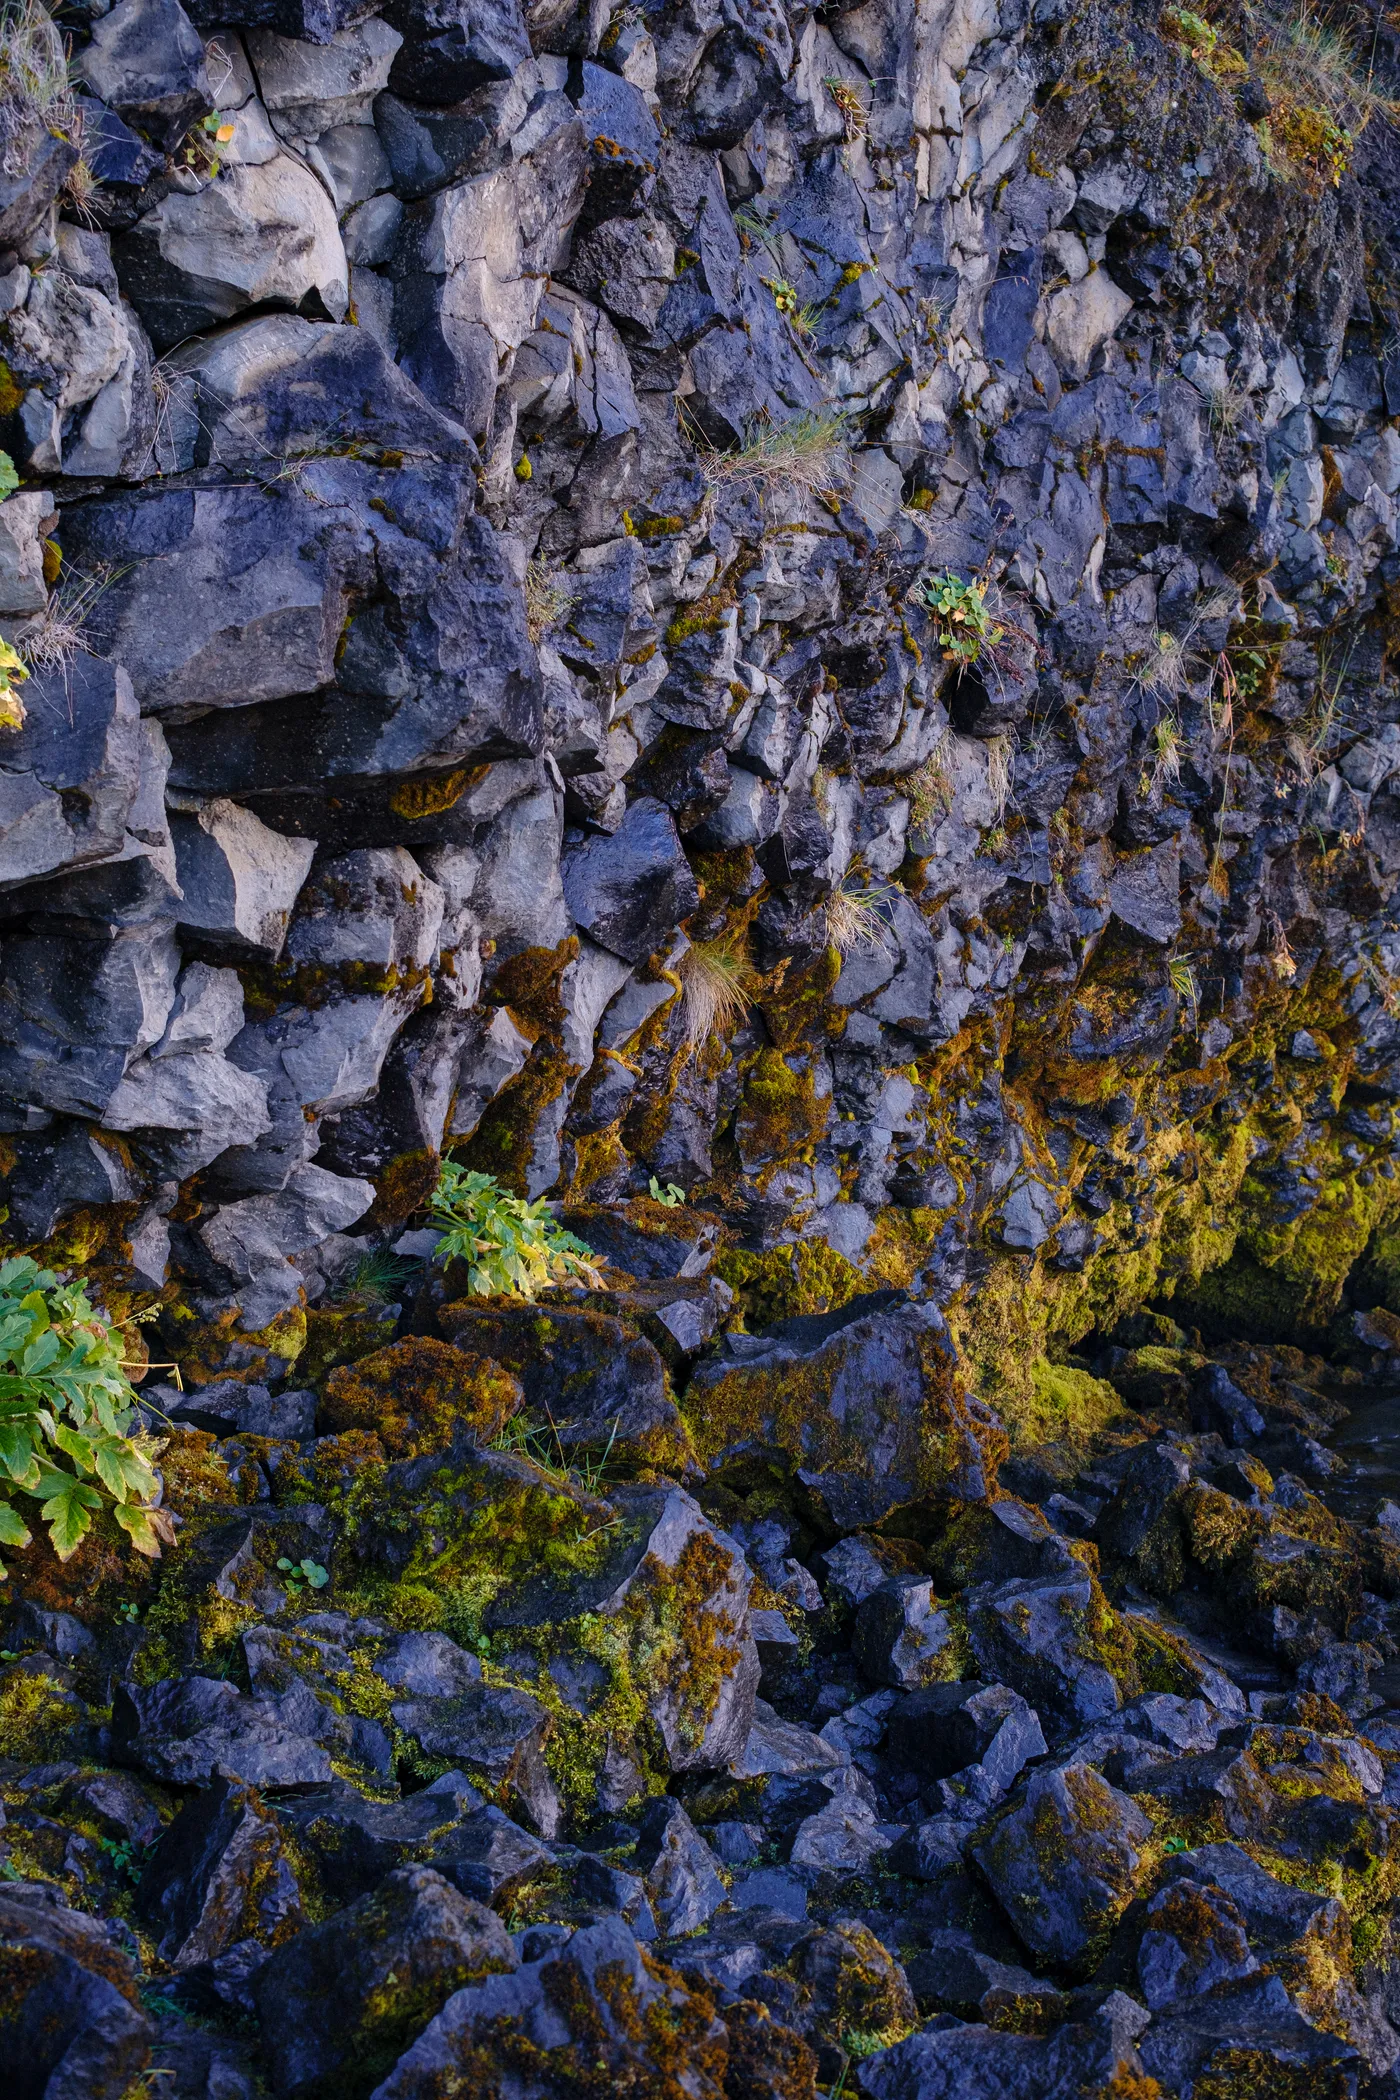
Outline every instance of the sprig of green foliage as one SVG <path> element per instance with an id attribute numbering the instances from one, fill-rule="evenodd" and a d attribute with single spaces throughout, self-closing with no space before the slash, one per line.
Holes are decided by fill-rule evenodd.
<path id="1" fill-rule="evenodd" d="M 154 1558 L 175 1536 L 167 1514 L 153 1505 L 159 1486 L 151 1461 L 161 1446 L 143 1434 L 131 1434 L 136 1396 L 126 1375 L 120 1337 L 96 1314 L 79 1283 L 63 1281 L 24 1255 L 0 1264 L 0 1546 L 23 1548 L 33 1536 L 15 1504 L 16 1496 L 33 1498 L 58 1558 L 68 1560 L 88 1533 L 95 1516 L 107 1505 L 137 1551 Z"/>
<path id="2" fill-rule="evenodd" d="M 994 621 L 986 608 L 986 584 L 976 579 L 966 581 L 951 572 L 921 575 L 914 585 L 912 595 L 934 616 L 940 645 L 946 659 L 965 667 L 976 663 L 983 653 L 1002 641 L 1005 630 Z"/>
<path id="3" fill-rule="evenodd" d="M 431 1221 L 444 1233 L 437 1250 L 438 1260 L 458 1259 L 466 1265 L 469 1291 L 477 1295 L 512 1293 L 532 1300 L 537 1290 L 552 1283 L 580 1282 L 597 1289 L 602 1280 L 591 1248 L 553 1221 L 542 1198 L 532 1204 L 503 1190 L 494 1177 L 461 1168 L 456 1162 L 446 1161 L 430 1204 Z"/>

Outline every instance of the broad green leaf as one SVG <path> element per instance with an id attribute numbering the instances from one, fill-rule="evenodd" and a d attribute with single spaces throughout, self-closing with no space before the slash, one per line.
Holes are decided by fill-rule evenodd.
<path id="1" fill-rule="evenodd" d="M 41 1516 L 47 1525 L 54 1549 L 61 1562 L 71 1558 L 91 1526 L 93 1513 L 101 1508 L 101 1497 L 87 1484 L 70 1479 L 64 1492 L 52 1494 L 42 1505 Z"/>
<path id="2" fill-rule="evenodd" d="M 170 1543 L 173 1535 L 164 1511 L 154 1511 L 133 1503 L 120 1503 L 112 1510 L 116 1521 L 128 1535 L 135 1550 L 150 1558 L 160 1558 L 162 1542 Z"/>
<path id="3" fill-rule="evenodd" d="M 119 1503 L 132 1499 L 145 1500 L 154 1494 L 157 1484 L 155 1474 L 144 1458 L 125 1441 L 116 1437 L 94 1445 L 95 1468 L 99 1477 Z"/>
<path id="4" fill-rule="evenodd" d="M 0 1501 L 0 1546 L 26 1547 L 31 1541 L 32 1535 L 17 1511 L 8 1503 Z"/>
<path id="5" fill-rule="evenodd" d="M 94 1449 L 90 1440 L 64 1425 L 59 1425 L 55 1430 L 53 1441 L 55 1445 L 73 1459 L 83 1472 L 88 1473 L 94 1471 Z"/>
<path id="6" fill-rule="evenodd" d="M 24 1486 L 37 1485 L 38 1471 L 32 1434 L 27 1428 L 4 1424 L 0 1428 L 0 1464 L 11 1479 Z"/>

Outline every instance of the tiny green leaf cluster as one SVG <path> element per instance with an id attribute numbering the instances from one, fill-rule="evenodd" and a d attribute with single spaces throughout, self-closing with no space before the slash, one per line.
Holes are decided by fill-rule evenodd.
<path id="1" fill-rule="evenodd" d="M 553 1283 L 581 1282 L 596 1288 L 601 1278 L 588 1245 L 556 1224 L 542 1198 L 532 1204 L 503 1190 L 494 1177 L 463 1169 L 453 1160 L 444 1163 L 430 1206 L 431 1221 L 442 1231 L 436 1258 L 459 1260 L 466 1266 L 469 1292 L 478 1295 L 509 1293 L 532 1299 L 538 1289 Z"/>
<path id="2" fill-rule="evenodd" d="M 101 1509 L 107 1505 L 137 1551 L 155 1558 L 174 1535 L 167 1515 L 153 1505 L 159 1486 L 151 1461 L 159 1446 L 142 1434 L 132 1435 L 135 1395 L 125 1372 L 120 1337 L 94 1312 L 79 1283 L 65 1282 L 24 1255 L 0 1264 L 0 1545 L 19 1548 L 30 1543 L 31 1533 L 14 1501 L 17 1496 L 33 1498 L 58 1558 L 70 1559 Z"/>
<path id="3" fill-rule="evenodd" d="M 295 1562 L 284 1555 L 277 1560 L 277 1568 L 284 1574 L 287 1588 L 294 1597 L 303 1594 L 308 1585 L 312 1590 L 319 1590 L 327 1586 L 330 1578 L 326 1568 L 308 1557 Z"/>

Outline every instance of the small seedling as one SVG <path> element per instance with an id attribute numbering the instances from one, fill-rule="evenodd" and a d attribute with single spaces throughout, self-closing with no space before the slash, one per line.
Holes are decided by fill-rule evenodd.
<path id="1" fill-rule="evenodd" d="M 306 1556 L 296 1563 L 284 1556 L 278 1558 L 277 1567 L 286 1577 L 286 1586 L 290 1594 L 295 1597 L 304 1594 L 307 1587 L 318 1591 L 326 1587 L 330 1579 L 328 1572 L 324 1567 Z"/>
<path id="2" fill-rule="evenodd" d="M 132 1601 L 121 1601 L 116 1608 L 115 1618 L 118 1625 L 134 1626 L 139 1623 L 141 1612 L 139 1603 Z"/>
<path id="3" fill-rule="evenodd" d="M 118 1839 L 98 1839 L 99 1848 L 107 1857 L 114 1872 L 135 1886 L 141 1880 L 143 1848 L 130 1838 Z"/>
<path id="4" fill-rule="evenodd" d="M 1003 639 L 1004 631 L 989 615 L 986 605 L 986 584 L 975 579 L 968 582 L 950 572 L 920 576 L 911 593 L 935 618 L 938 639 L 946 660 L 966 667 L 976 663 L 985 649 L 994 646 Z"/>
<path id="5" fill-rule="evenodd" d="M 1185 1837 L 1178 1835 L 1170 1835 L 1163 1841 L 1163 1852 L 1168 1855 L 1178 1855 L 1187 1852 L 1190 1848 L 1188 1841 Z"/>
<path id="6" fill-rule="evenodd" d="M 674 1184 L 668 1184 L 663 1188 L 654 1174 L 649 1181 L 649 1192 L 653 1200 L 667 1208 L 681 1207 L 685 1202 L 685 1193 L 683 1189 Z"/>

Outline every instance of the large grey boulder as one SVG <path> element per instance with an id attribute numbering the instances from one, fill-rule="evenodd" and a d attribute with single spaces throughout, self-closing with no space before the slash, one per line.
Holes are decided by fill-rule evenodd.
<path id="1" fill-rule="evenodd" d="M 324 187 L 301 161 L 283 151 L 261 163 L 229 165 L 216 180 L 192 193 L 173 189 L 116 242 L 114 253 L 123 293 L 130 299 L 157 350 L 167 350 L 191 334 L 237 316 L 253 305 L 318 308 L 328 319 L 342 320 L 349 304 L 348 267 L 334 208 Z"/>
<path id="2" fill-rule="evenodd" d="M 564 1943 L 515 1971 L 457 1991 L 407 2051 L 378 2089 L 378 2100 L 425 2100 L 450 2088 L 464 2065 L 524 2067 L 525 2077 L 514 2081 L 523 2094 L 547 2090 L 530 2070 L 547 2053 L 574 2085 L 582 2077 L 616 2091 L 660 2091 L 671 2079 L 678 2037 L 690 2063 L 714 2060 L 725 2032 L 707 1997 L 693 1997 L 666 1968 L 646 1964 L 634 1935 L 620 1917 L 612 1917 L 574 1932 Z M 707 2075 L 693 2086 L 697 2100 L 718 2100 L 719 2085 Z"/>
<path id="3" fill-rule="evenodd" d="M 664 934 L 697 907 L 699 895 L 670 813 L 662 803 L 645 796 L 632 803 L 615 833 L 590 837 L 566 855 L 563 872 L 564 896 L 575 924 L 601 946 L 631 963 L 641 962 L 660 945 Z"/>
<path id="4" fill-rule="evenodd" d="M 138 1892 L 139 1916 L 156 1939 L 162 1959 L 178 1970 L 214 1960 L 233 1946 L 251 1940 L 269 1945 L 292 1936 L 304 1922 L 299 1887 L 284 1852 L 277 1824 L 250 1788 L 217 1775 L 208 1788 L 194 1795 L 164 1829 L 145 1860 Z"/>
<path id="5" fill-rule="evenodd" d="M 283 837 L 262 823 L 254 813 L 220 797 L 193 811 L 173 815 L 171 825 L 180 893 L 179 922 L 239 948 L 256 949 L 274 960 L 282 950 L 290 914 L 315 855 L 315 840 Z"/>
<path id="6" fill-rule="evenodd" d="M 972 1854 L 1019 1938 L 1039 1958 L 1068 1964 L 1083 1959 L 1097 1936 L 1113 1925 L 1135 1893 L 1147 1865 L 1146 1848 L 1154 1827 L 1140 1807 L 1087 1764 L 1074 1764 L 1033 1775 L 1021 1800 L 971 1846 Z"/>
<path id="7" fill-rule="evenodd" d="M 44 538 L 52 529 L 57 512 L 48 491 L 26 491 L 9 496 L 0 506 L 0 615 L 7 618 L 41 612 L 48 602 L 48 590 L 44 575 Z"/>
<path id="8" fill-rule="evenodd" d="M 945 1326 L 932 1303 L 903 1303 L 899 1293 L 877 1292 L 857 1298 L 839 1312 L 794 1318 L 753 1336 L 730 1336 L 696 1368 L 687 1393 L 687 1412 L 703 1461 L 714 1466 L 760 1458 L 790 1468 L 843 1532 L 875 1524 L 898 1508 L 929 1498 L 949 1502 L 980 1499 L 986 1493 L 985 1412 L 960 1387 Z"/>
<path id="9" fill-rule="evenodd" d="M 149 2064 L 154 2026 L 141 2007 L 130 1959 L 113 1945 L 103 1922 L 65 1907 L 53 1883 L 23 1883 L 0 1894 L 0 1960 L 10 1981 L 0 2013 L 0 2037 L 16 2094 L 62 2100 L 121 2100 Z"/>
<path id="10" fill-rule="evenodd" d="M 63 1218 L 81 1209 L 136 1201 L 143 1193 L 143 1180 L 129 1158 L 124 1157 L 120 1140 L 107 1138 L 87 1124 L 30 1112 L 44 1128 L 11 1139 L 16 1159 L 5 1181 L 5 1198 L 15 1230 L 26 1242 L 44 1241 Z M 136 1230 L 133 1226 L 133 1251 L 136 1255 Z M 153 1280 L 164 1283 L 163 1271 Z"/>
<path id="11" fill-rule="evenodd" d="M 258 1331 L 299 1302 L 305 1278 L 287 1257 L 307 1253 L 332 1234 L 346 1232 L 374 1202 L 374 1184 L 342 1177 L 310 1164 L 298 1164 L 282 1189 L 225 1205 L 197 1227 L 195 1234 L 216 1286 L 239 1304 L 245 1331 Z"/>
<path id="12" fill-rule="evenodd" d="M 186 792 L 253 802 L 272 824 L 346 846 L 405 837 L 418 815 L 436 813 L 450 837 L 469 769 L 482 763 L 537 755 L 542 745 L 542 696 L 537 657 L 528 636 L 519 571 L 485 519 L 463 514 L 473 486 L 463 469 L 453 466 L 375 469 L 349 457 L 311 462 L 303 474 L 309 508 L 302 512 L 327 605 L 354 572 L 366 590 L 346 624 L 342 605 L 323 654 L 319 616 L 300 579 L 291 592 L 315 681 L 333 674 L 336 683 L 312 698 L 191 721 L 172 733 L 172 783 Z M 260 615 L 254 610 L 229 655 L 256 657 Z M 269 562 L 290 558 L 276 540 L 283 521 L 267 518 Z M 285 693 L 300 681 L 288 662 L 279 675 Z"/>
<path id="13" fill-rule="evenodd" d="M 276 487 L 219 487 L 123 493 L 66 515 L 63 530 L 65 556 L 81 567 L 109 564 L 118 572 L 97 603 L 90 625 L 94 643 L 128 669 L 143 713 L 175 717 L 314 691 L 331 680 L 350 584 L 365 581 L 370 549 L 352 513 L 322 503 L 295 483 Z"/>
<path id="14" fill-rule="evenodd" d="M 27 881 L 116 856 L 122 850 L 140 782 L 143 746 L 136 700 L 126 670 L 83 653 L 64 670 L 34 675 L 23 689 L 25 720 L 19 731 L 0 731 L 0 887 L 12 888 Z M 9 507 L 0 507 L 0 526 Z"/>
<path id="15" fill-rule="evenodd" d="M 286 953 L 290 963 L 332 970 L 343 965 L 362 964 L 387 973 L 421 972 L 432 961 L 443 914 L 443 894 L 402 847 L 361 849 L 324 860 L 301 891 L 287 936 Z"/>
<path id="16" fill-rule="evenodd" d="M 236 973 L 195 962 L 183 971 L 162 1041 L 132 1063 L 103 1111 L 104 1128 L 143 1133 L 143 1151 L 172 1179 L 179 1181 L 211 1162 L 231 1144 L 252 1141 L 271 1128 L 265 1083 L 228 1062 L 224 1052 L 243 1025 L 243 993 Z"/>
<path id="17" fill-rule="evenodd" d="M 133 1058 L 160 1041 L 173 1003 L 180 958 L 170 927 L 154 925 L 91 934 L 30 933 L 6 944 L 0 982 L 0 1089 L 15 1099 L 70 1114 L 101 1117 Z"/>
<path id="18" fill-rule="evenodd" d="M 512 357 L 535 327 L 548 274 L 562 258 L 588 186 L 589 156 L 581 123 L 565 97 L 557 95 L 549 107 L 550 124 L 532 151 L 512 163 L 455 185 L 407 209 L 393 264 L 395 325 L 404 349 L 403 366 L 428 397 L 462 422 L 473 436 L 483 436 L 490 426 L 498 385 L 509 374 Z"/>
<path id="19" fill-rule="evenodd" d="M 164 150 L 176 147 L 194 120 L 213 108 L 214 98 L 203 42 L 178 0 L 118 0 L 116 7 L 93 23 L 91 41 L 78 55 L 75 70 L 96 95 Z"/>
<path id="20" fill-rule="evenodd" d="M 455 103 L 485 82 L 509 79 L 519 68 L 531 65 L 532 53 L 519 0 L 388 0 L 383 16 L 404 39 L 390 75 L 395 91 L 419 103 Z"/>
<path id="21" fill-rule="evenodd" d="M 462 429 L 429 403 L 369 332 L 278 314 L 243 321 L 211 337 L 198 338 L 171 353 L 162 365 L 172 391 L 170 418 L 177 466 L 266 469 L 268 462 L 350 445 L 381 448 L 441 461 L 466 459 L 470 453 Z"/>
<path id="22" fill-rule="evenodd" d="M 265 1083 L 272 1127 L 252 1142 L 240 1143 L 223 1155 L 218 1171 L 219 1187 L 228 1194 L 279 1190 L 317 1148 L 316 1118 L 359 1106 L 375 1091 L 386 1058 L 408 1016 L 423 1000 L 425 984 L 411 981 L 386 993 L 336 996 L 313 1008 L 288 1005 L 270 1018 L 249 1023 L 230 1046 L 230 1061 Z"/>
<path id="23" fill-rule="evenodd" d="M 317 45 L 267 29 L 251 29 L 247 46 L 262 100 L 275 131 L 290 144 L 312 141 L 339 125 L 367 125 L 375 96 L 387 85 L 391 66 L 404 38 L 380 18 L 373 16 L 337 31 L 327 44 Z"/>

